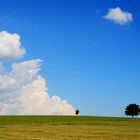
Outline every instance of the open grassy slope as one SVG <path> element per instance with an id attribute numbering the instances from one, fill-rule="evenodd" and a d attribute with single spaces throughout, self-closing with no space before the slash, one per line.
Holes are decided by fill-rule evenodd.
<path id="1" fill-rule="evenodd" d="M 0 119 L 0 140 L 140 140 L 140 119 L 122 118 L 100 117 L 96 117 L 76 116 L 1 116 Z"/>

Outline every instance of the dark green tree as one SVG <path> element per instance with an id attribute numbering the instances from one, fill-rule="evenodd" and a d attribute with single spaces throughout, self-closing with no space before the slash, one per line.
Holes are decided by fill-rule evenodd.
<path id="1" fill-rule="evenodd" d="M 79 114 L 79 110 L 75 110 L 75 114 L 78 115 Z"/>
<path id="2" fill-rule="evenodd" d="M 138 116 L 140 114 L 140 110 L 139 105 L 135 104 L 130 104 L 126 107 L 125 111 L 125 115 L 135 117 L 133 116 Z"/>

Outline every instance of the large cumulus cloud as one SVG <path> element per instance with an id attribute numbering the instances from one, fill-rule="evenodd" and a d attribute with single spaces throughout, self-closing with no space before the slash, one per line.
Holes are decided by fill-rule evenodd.
<path id="1" fill-rule="evenodd" d="M 11 70 L 9 73 L 3 74 L 0 75 L 0 114 L 3 115 L 38 115 L 53 114 L 66 115 L 70 115 L 74 114 L 74 109 L 66 100 L 62 100 L 59 96 L 54 96 L 50 97 L 48 93 L 46 82 L 44 78 L 39 74 L 39 72 L 42 60 L 38 59 L 33 59 L 35 60 L 24 61 L 19 63 L 15 63 L 11 64 Z M 11 43 L 13 38 L 14 41 L 16 37 L 17 39 L 19 35 L 16 34 L 15 37 L 11 38 Z M 4 44 L 4 40 L 0 39 L 0 44 Z M 11 56 L 6 55 L 5 54 L 6 58 L 10 58 Z M 4 49 L 6 50 L 6 47 L 11 47 L 7 44 Z M 14 54 L 12 51 L 10 54 Z M 0 55 L 0 58 L 4 57 Z M 0 50 L 1 52 L 1 48 L 0 46 Z M 19 46 L 21 45 L 16 45 Z M 20 55 L 21 56 L 22 52 Z"/>

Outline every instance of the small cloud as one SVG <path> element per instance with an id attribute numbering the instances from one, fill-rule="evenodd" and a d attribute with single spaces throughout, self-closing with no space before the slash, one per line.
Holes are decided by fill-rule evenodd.
<path id="1" fill-rule="evenodd" d="M 3 32 L 0 32 L 0 60 L 9 60 L 16 59 L 22 57 L 25 53 L 25 49 L 21 47 L 20 36 L 18 34 L 14 33 L 12 34 L 5 31 L 1 31 Z"/>
<path id="2" fill-rule="evenodd" d="M 115 8 L 113 8 L 109 9 L 107 15 L 104 16 L 105 19 L 109 20 L 121 25 L 124 25 L 128 23 L 133 21 L 133 15 L 131 13 L 120 10 L 122 9 L 118 7 Z"/>

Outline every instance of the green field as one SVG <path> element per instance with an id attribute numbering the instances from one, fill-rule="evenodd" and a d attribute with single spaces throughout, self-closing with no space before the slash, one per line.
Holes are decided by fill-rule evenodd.
<path id="1" fill-rule="evenodd" d="M 1 116 L 0 119 L 0 139 L 3 140 L 140 140 L 140 119 L 123 118 L 103 117 L 98 117 L 76 116 Z"/>

